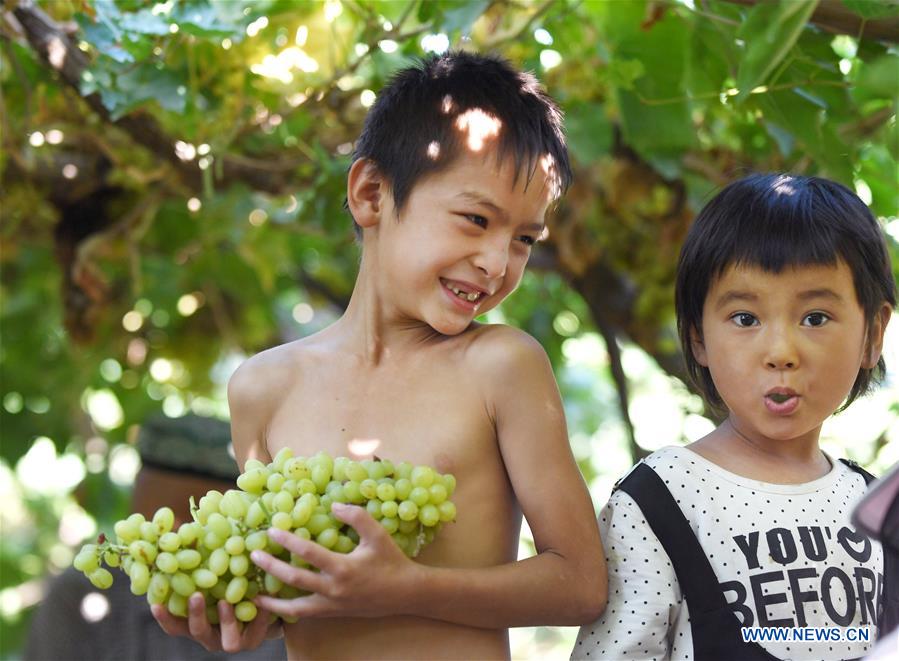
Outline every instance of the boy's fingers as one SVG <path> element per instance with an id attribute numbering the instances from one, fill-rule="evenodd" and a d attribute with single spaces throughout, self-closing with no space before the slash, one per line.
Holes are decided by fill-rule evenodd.
<path id="1" fill-rule="evenodd" d="M 222 600 L 218 602 L 218 610 L 220 622 L 221 638 L 221 649 L 228 653 L 235 653 L 242 650 L 242 634 L 240 626 L 235 616 L 233 606 L 226 601 Z"/>
<path id="2" fill-rule="evenodd" d="M 324 572 L 332 572 L 345 556 L 333 552 L 314 542 L 303 539 L 291 533 L 273 528 L 269 528 L 269 537 L 280 545 L 297 555 Z"/>
<path id="3" fill-rule="evenodd" d="M 376 539 L 381 539 L 387 535 L 386 531 L 369 513 L 365 508 L 341 503 L 332 503 L 332 512 L 337 519 L 349 525 L 356 530 L 360 538 L 372 541 Z"/>
<path id="4" fill-rule="evenodd" d="M 151 606 L 151 613 L 165 633 L 174 636 L 190 636 L 187 621 L 183 618 L 178 618 L 173 615 L 162 605 L 157 604 Z"/>
<path id="5" fill-rule="evenodd" d="M 222 648 L 216 632 L 210 624 L 206 615 L 205 608 L 205 601 L 201 593 L 196 592 L 189 597 L 188 604 L 188 631 L 189 635 L 202 645 L 209 651 L 218 651 Z"/>
<path id="6" fill-rule="evenodd" d="M 279 615 L 290 617 L 314 617 L 326 615 L 330 612 L 327 600 L 317 594 L 311 595 L 290 600 L 281 599 L 260 595 L 253 600 L 258 606 Z"/>
<path id="7" fill-rule="evenodd" d="M 271 623 L 271 614 L 263 608 L 259 608 L 255 619 L 245 626 L 243 633 L 243 649 L 255 649 L 267 638 Z"/>
<path id="8" fill-rule="evenodd" d="M 253 551 L 250 557 L 255 564 L 288 585 L 312 592 L 325 592 L 327 581 L 323 575 L 306 569 L 297 567 L 273 557 L 267 553 L 259 551 Z M 297 554 L 308 560 L 305 554 Z"/>

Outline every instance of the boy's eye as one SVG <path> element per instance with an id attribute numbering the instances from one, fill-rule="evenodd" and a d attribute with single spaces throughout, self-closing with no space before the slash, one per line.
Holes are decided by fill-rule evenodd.
<path id="1" fill-rule="evenodd" d="M 465 214 L 465 217 L 473 223 L 483 228 L 487 226 L 488 221 L 485 217 L 475 214 Z"/>
<path id="2" fill-rule="evenodd" d="M 825 325 L 830 319 L 827 314 L 820 312 L 814 312 L 807 315 L 803 318 L 803 325 L 814 327 L 819 327 Z"/>
<path id="3" fill-rule="evenodd" d="M 527 235 L 523 235 L 519 237 L 519 240 L 527 246 L 532 247 L 538 241 L 535 237 Z"/>
<path id="4" fill-rule="evenodd" d="M 744 328 L 753 326 L 758 324 L 758 320 L 751 313 L 740 312 L 731 316 L 731 320 L 739 327 Z"/>

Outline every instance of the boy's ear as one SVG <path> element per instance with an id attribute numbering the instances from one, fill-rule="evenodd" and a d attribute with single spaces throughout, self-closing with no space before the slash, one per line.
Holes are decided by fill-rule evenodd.
<path id="1" fill-rule="evenodd" d="M 873 320 L 869 327 L 866 347 L 861 367 L 865 369 L 873 369 L 877 364 L 881 356 L 885 331 L 891 317 L 892 309 L 886 301 L 875 315 Z"/>
<path id="2" fill-rule="evenodd" d="M 703 338 L 698 330 L 694 326 L 690 331 L 690 343 L 693 356 L 697 363 L 703 367 L 708 367 L 708 360 Z"/>
<path id="3" fill-rule="evenodd" d="M 387 192 L 386 180 L 374 162 L 367 159 L 358 159 L 352 165 L 348 174 L 347 187 L 347 201 L 348 207 L 356 223 L 363 228 L 372 227 L 377 225 L 385 206 L 385 196 Z"/>

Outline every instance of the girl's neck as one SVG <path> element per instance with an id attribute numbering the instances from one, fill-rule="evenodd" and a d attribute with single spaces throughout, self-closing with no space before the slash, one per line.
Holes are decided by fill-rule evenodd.
<path id="1" fill-rule="evenodd" d="M 712 433 L 690 445 L 690 449 L 730 472 L 758 481 L 781 484 L 800 484 L 820 478 L 831 470 L 830 462 L 820 449 L 818 442 L 820 427 L 798 438 L 783 440 L 766 438 L 744 432 L 738 421 L 729 418 Z"/>

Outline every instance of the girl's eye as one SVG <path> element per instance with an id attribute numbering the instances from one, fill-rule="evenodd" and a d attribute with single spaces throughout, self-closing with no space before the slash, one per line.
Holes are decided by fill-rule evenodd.
<path id="1" fill-rule="evenodd" d="M 731 316 L 731 320 L 739 327 L 744 328 L 750 327 L 758 324 L 758 320 L 751 313 L 740 312 Z"/>
<path id="2" fill-rule="evenodd" d="M 482 216 L 475 214 L 465 214 L 465 217 L 470 221 L 480 227 L 485 228 L 487 225 L 487 219 Z"/>
<path id="3" fill-rule="evenodd" d="M 825 313 L 819 312 L 814 312 L 805 316 L 803 320 L 803 325 L 814 327 L 819 327 L 824 325 L 831 319 Z"/>
<path id="4" fill-rule="evenodd" d="M 531 247 L 535 244 L 537 240 L 535 237 L 527 235 L 523 235 L 518 239 L 527 246 Z"/>

